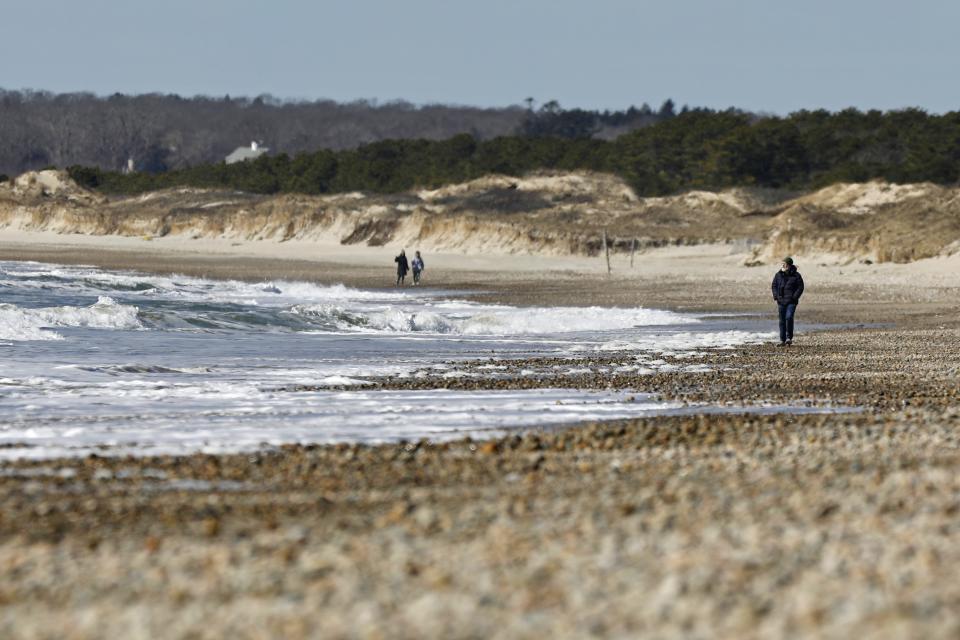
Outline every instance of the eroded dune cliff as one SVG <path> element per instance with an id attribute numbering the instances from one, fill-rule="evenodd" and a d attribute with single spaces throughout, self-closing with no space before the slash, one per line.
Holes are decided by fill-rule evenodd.
<path id="1" fill-rule="evenodd" d="M 669 197 L 641 198 L 615 176 L 585 173 L 538 173 L 519 178 L 493 176 L 437 189 L 388 196 L 354 193 L 320 196 L 279 195 L 267 196 L 220 190 L 172 189 L 127 198 L 108 198 L 79 188 L 64 172 L 46 171 L 25 174 L 0 186 L 0 227 L 61 233 L 150 237 L 175 235 L 190 239 L 214 237 L 282 242 L 293 239 L 316 242 L 376 246 L 391 244 L 414 246 L 433 251 L 472 253 L 597 254 L 601 249 L 605 231 L 614 252 L 655 246 L 725 242 L 742 244 L 750 262 L 761 262 L 782 254 L 832 254 L 837 260 L 908 261 L 960 251 L 960 189 L 927 184 L 897 185 L 880 182 L 834 185 L 812 193 L 800 194 L 741 188 L 718 192 L 693 191 Z"/>

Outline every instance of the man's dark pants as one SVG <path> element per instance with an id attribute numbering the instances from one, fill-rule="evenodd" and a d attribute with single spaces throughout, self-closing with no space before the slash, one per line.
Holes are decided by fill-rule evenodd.
<path id="1" fill-rule="evenodd" d="M 779 312 L 780 342 L 792 341 L 794 329 L 794 317 L 797 305 L 796 303 L 790 303 L 788 304 L 778 304 Z"/>

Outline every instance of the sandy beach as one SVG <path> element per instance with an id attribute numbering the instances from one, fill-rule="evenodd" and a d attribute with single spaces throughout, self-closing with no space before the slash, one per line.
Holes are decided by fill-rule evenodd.
<path id="1" fill-rule="evenodd" d="M 825 413 L 718 413 L 659 417 L 526 431 L 495 440 L 381 445 L 290 446 L 241 456 L 107 457 L 6 463 L 0 475 L 0 635 L 9 638 L 288 638 L 799 637 L 951 638 L 960 634 L 960 475 L 960 323 L 957 318 L 959 254 L 904 264 L 845 263 L 834 256 L 796 256 L 808 287 L 798 311 L 798 343 L 789 350 L 766 344 L 700 352 L 685 363 L 723 364 L 703 373 L 585 374 L 566 382 L 581 388 L 627 389 L 673 400 L 736 406 L 786 403 L 845 410 Z M 746 250 L 736 244 L 664 248 L 614 257 L 610 276 L 600 258 L 570 257 L 426 255 L 426 284 L 498 303 L 653 307 L 684 311 L 761 314 L 776 326 L 768 287 L 775 265 L 745 267 Z M 378 288 L 392 285 L 394 247 L 362 248 L 292 241 L 286 243 L 73 236 L 2 229 L 0 257 L 254 281 L 295 280 Z M 534 377 L 441 379 L 379 380 L 379 388 L 540 388 L 557 382 Z M 596 366 L 614 354 L 585 356 Z"/>

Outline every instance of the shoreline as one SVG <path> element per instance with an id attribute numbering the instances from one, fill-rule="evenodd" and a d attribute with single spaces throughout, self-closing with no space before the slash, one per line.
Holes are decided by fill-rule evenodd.
<path id="1" fill-rule="evenodd" d="M 767 292 L 776 265 L 746 267 L 743 262 L 750 256 L 737 243 L 664 247 L 637 253 L 633 268 L 628 255 L 616 254 L 611 257 L 612 273 L 608 275 L 602 257 L 569 256 L 427 254 L 423 288 L 465 291 L 464 298 L 518 306 L 641 306 L 693 312 L 755 312 L 775 314 Z M 18 231 L 0 228 L 0 259 L 33 261 L 160 274 L 261 282 L 279 279 L 384 290 L 394 289 L 395 273 L 392 258 L 399 248 L 332 245 L 292 240 L 287 242 L 263 241 L 236 242 L 227 238 L 196 240 L 173 236 L 145 240 L 135 237 L 67 235 L 45 232 Z M 917 318 L 938 314 L 960 295 L 960 286 L 953 275 L 960 270 L 960 254 L 902 264 L 839 263 L 837 256 L 816 255 L 797 258 L 808 288 L 797 318 L 818 323 L 861 323 L 869 306 L 875 323 L 895 322 L 905 314 Z"/>

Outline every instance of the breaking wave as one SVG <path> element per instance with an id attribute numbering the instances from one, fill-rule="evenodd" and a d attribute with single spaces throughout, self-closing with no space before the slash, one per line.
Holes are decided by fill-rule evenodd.
<path id="1" fill-rule="evenodd" d="M 360 311 L 336 305 L 298 305 L 291 308 L 291 313 L 306 317 L 319 325 L 343 331 L 386 333 L 410 333 L 414 332 L 463 335 L 518 335 L 571 333 L 615 330 L 646 326 L 684 324 L 695 323 L 696 319 L 668 311 L 642 308 L 627 309 L 558 307 L 546 308 L 524 308 L 455 304 L 434 306 L 428 309 L 418 310 L 391 307 L 384 309 Z"/>
<path id="2" fill-rule="evenodd" d="M 142 329 L 137 307 L 118 303 L 110 297 L 100 296 L 96 303 L 88 307 L 65 306 L 45 308 L 22 308 L 12 304 L 0 304 L 0 339 L 16 341 L 43 340 L 55 340 L 62 339 L 62 335 L 47 329 L 51 327 L 79 327 L 113 329 Z"/>
<path id="3" fill-rule="evenodd" d="M 195 277 L 175 275 L 171 276 L 144 274 L 132 272 L 106 272 L 90 267 L 76 267 L 30 263 L 0 262 L 0 287 L 14 287 L 25 290 L 48 290 L 53 289 L 84 295 L 111 295 L 208 303 L 261 304 L 282 304 L 286 301 L 301 301 L 320 304 L 337 302 L 392 301 L 398 302 L 411 299 L 405 291 L 368 291 L 340 285 L 322 285 L 305 282 L 280 280 L 255 283 L 232 280 L 217 281 Z"/>

